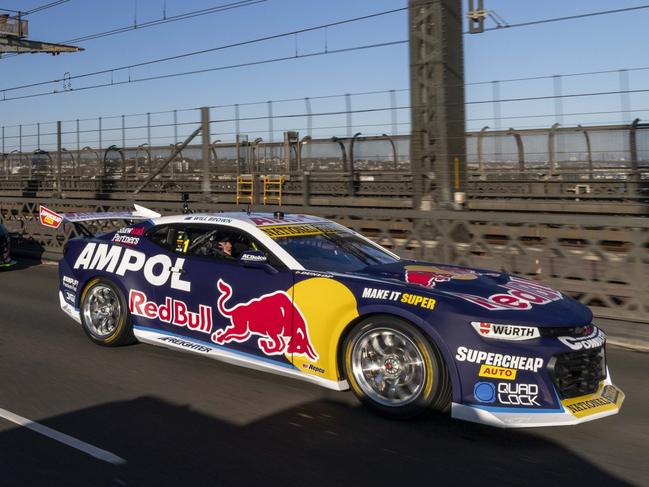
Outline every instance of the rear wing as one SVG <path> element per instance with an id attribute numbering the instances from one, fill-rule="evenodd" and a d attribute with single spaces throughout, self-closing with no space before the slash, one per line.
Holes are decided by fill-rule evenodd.
<path id="1" fill-rule="evenodd" d="M 156 212 L 136 204 L 134 204 L 135 211 L 105 212 L 86 212 L 58 213 L 45 207 L 40 205 L 39 215 L 41 224 L 48 227 L 56 229 L 60 227 L 62 223 L 68 222 L 76 225 L 89 221 L 114 220 L 146 220 L 162 216 Z"/>

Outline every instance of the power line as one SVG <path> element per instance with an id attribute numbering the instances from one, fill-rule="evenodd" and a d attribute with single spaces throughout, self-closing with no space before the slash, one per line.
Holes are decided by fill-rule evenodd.
<path id="1" fill-rule="evenodd" d="M 26 14 L 23 15 L 29 15 L 35 13 L 54 7 L 58 6 L 64 3 L 66 3 L 71 0 L 57 0 L 40 6 L 32 9 L 24 13 Z"/>
<path id="2" fill-rule="evenodd" d="M 10 9 L 0 8 L 0 11 L 13 12 L 11 13 L 21 14 L 21 16 L 24 16 L 39 12 L 40 11 L 51 8 L 70 1 L 71 0 L 57 0 L 46 4 L 45 4 L 27 11 L 21 11 Z"/>
<path id="3" fill-rule="evenodd" d="M 266 2 L 267 0 L 243 0 L 235 2 L 216 6 L 208 8 L 184 13 L 173 16 L 134 25 L 131 25 L 85 36 L 66 40 L 59 42 L 64 44 L 79 43 L 95 39 L 114 35 L 134 30 L 140 30 L 146 28 L 196 17 L 235 9 L 254 5 Z M 61 0 L 39 7 L 30 12 L 42 10 L 46 7 L 54 6 L 70 0 Z M 23 54 L 25 53 L 11 53 L 0 57 L 0 59 L 5 59 Z"/>
<path id="4" fill-rule="evenodd" d="M 649 8 L 648 4 L 639 6 L 601 11 L 593 12 L 553 18 L 544 19 L 513 24 L 499 25 L 495 27 L 485 28 L 484 31 L 502 30 L 519 27 L 525 27 L 529 26 L 562 21 L 573 20 L 590 17 L 612 14 L 638 10 Z M 463 33 L 468 34 L 468 31 Z"/>
<path id="5" fill-rule="evenodd" d="M 315 31 L 387 15 L 407 10 L 407 6 L 403 8 L 389 10 L 329 23 L 307 28 L 300 29 L 284 33 L 271 35 L 210 48 L 185 53 L 118 67 L 104 69 L 92 72 L 66 77 L 64 81 L 69 81 L 77 79 L 122 71 L 144 66 L 181 59 L 202 54 L 224 50 L 268 41 Z M 0 89 L 3 94 L 7 92 L 50 84 L 62 82 L 64 79 L 53 79 L 4 89 Z M 331 52 L 335 52 L 330 50 L 325 50 L 324 53 Z M 409 42 L 406 40 L 398 42 L 402 43 Z"/>
<path id="6" fill-rule="evenodd" d="M 275 58 L 231 65 L 214 67 L 188 71 L 138 78 L 121 81 L 114 81 L 92 85 L 61 91 L 50 91 L 26 95 L 22 95 L 8 98 L 4 97 L 0 101 L 7 101 L 32 98 L 71 92 L 76 92 L 105 87 L 141 82 L 173 78 L 178 77 L 205 73 L 267 64 L 298 59 L 316 57 L 349 52 L 406 44 L 408 40 L 399 40 L 337 49 Z M 20 88 L 14 88 L 6 90 L 0 90 L 4 96 L 5 91 L 15 90 Z M 52 82 L 34 84 L 33 86 L 54 83 Z"/>
<path id="7" fill-rule="evenodd" d="M 64 41 L 61 43 L 79 43 L 100 38 L 114 35 L 134 30 L 140 30 L 146 28 L 196 17 L 243 7 L 250 6 L 266 2 L 267 0 L 244 0 L 240 1 L 185 13 L 154 20 L 101 32 L 75 38 Z"/>

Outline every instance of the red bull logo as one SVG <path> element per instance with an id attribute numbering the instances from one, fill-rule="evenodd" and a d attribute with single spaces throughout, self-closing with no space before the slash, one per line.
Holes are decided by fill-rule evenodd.
<path id="1" fill-rule="evenodd" d="M 220 278 L 217 283 L 217 287 L 220 293 L 217 303 L 219 313 L 230 321 L 230 325 L 212 334 L 212 341 L 222 345 L 233 341 L 239 343 L 247 341 L 254 335 L 259 336 L 258 345 L 265 355 L 277 355 L 292 354 L 304 356 L 315 363 L 319 358 L 309 338 L 307 323 L 298 307 L 293 303 L 289 295 L 283 291 L 277 291 L 252 299 L 245 303 L 240 303 L 230 308 L 225 305 L 232 295 L 232 287 Z"/>
<path id="2" fill-rule="evenodd" d="M 430 266 L 412 265 L 405 268 L 405 278 L 406 282 L 420 285 L 425 287 L 432 288 L 438 283 L 447 282 L 452 279 L 463 280 L 473 280 L 478 278 L 478 274 L 474 270 L 454 267 L 442 267 Z"/>

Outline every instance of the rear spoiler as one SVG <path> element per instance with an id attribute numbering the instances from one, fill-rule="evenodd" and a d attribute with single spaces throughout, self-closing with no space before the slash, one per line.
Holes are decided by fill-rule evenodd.
<path id="1" fill-rule="evenodd" d="M 162 216 L 156 212 L 136 204 L 134 204 L 135 211 L 107 212 L 86 212 L 58 213 L 45 207 L 40 205 L 39 215 L 41 224 L 48 227 L 56 229 L 60 227 L 62 223 L 68 222 L 76 225 L 89 221 L 114 220 L 146 220 Z"/>

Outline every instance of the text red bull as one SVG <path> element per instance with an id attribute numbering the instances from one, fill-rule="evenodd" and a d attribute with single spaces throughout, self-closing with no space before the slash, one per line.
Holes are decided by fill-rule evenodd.
<path id="1" fill-rule="evenodd" d="M 240 303 L 231 308 L 226 307 L 225 303 L 232 295 L 232 287 L 220 278 L 217 284 L 220 294 L 217 303 L 219 313 L 230 321 L 230 325 L 213 333 L 212 340 L 220 345 L 231 342 L 245 342 L 253 335 L 259 336 L 258 345 L 265 355 L 279 355 L 290 354 L 301 355 L 315 362 L 319 358 L 309 338 L 307 324 L 300 310 L 292 301 L 286 292 L 278 291 L 260 296 L 245 303 Z"/>

